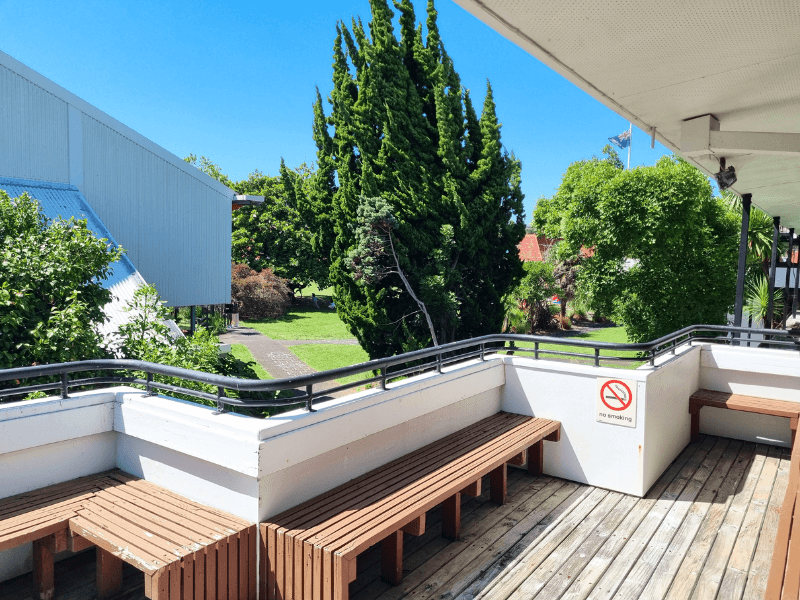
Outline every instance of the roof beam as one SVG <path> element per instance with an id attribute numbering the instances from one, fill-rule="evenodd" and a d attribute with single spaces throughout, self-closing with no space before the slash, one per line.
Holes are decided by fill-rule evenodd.
<path id="1" fill-rule="evenodd" d="M 712 115 L 705 115 L 682 122 L 681 134 L 681 152 L 687 157 L 698 157 L 711 154 L 724 156 L 734 154 L 762 154 L 791 155 L 800 153 L 800 133 L 752 132 L 720 131 L 720 122 Z"/>

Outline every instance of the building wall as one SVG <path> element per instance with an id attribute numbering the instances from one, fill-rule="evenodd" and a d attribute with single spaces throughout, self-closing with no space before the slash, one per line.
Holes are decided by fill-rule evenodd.
<path id="1" fill-rule="evenodd" d="M 0 176 L 72 184 L 79 189 L 145 279 L 156 286 L 163 298 L 172 306 L 223 303 L 230 301 L 231 190 L 174 155 L 4 53 L 0 53 Z"/>

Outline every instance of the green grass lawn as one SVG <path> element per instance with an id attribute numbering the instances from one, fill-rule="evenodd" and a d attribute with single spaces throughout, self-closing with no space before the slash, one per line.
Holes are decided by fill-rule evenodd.
<path id="1" fill-rule="evenodd" d="M 623 326 L 597 328 L 588 332 L 564 338 L 565 340 L 572 339 L 578 339 L 588 341 L 597 341 L 617 343 L 628 343 L 628 338 Z M 567 345 L 543 343 L 538 347 L 542 350 L 551 350 L 569 352 L 593 354 L 593 349 Z M 574 357 L 563 357 L 556 355 L 540 354 L 540 358 L 544 358 L 589 364 L 593 364 L 593 359 L 585 359 Z M 603 366 L 631 369 L 639 366 L 647 360 L 639 362 L 627 362 L 606 361 Z M 633 351 L 613 351 L 601 350 L 600 356 L 621 356 L 635 358 L 638 353 Z M 515 352 L 515 355 L 524 356 L 533 356 L 533 352 Z"/>
<path id="2" fill-rule="evenodd" d="M 260 364 L 256 362 L 250 350 L 243 344 L 231 344 L 231 354 L 236 358 L 246 363 L 255 363 L 251 365 L 259 379 L 267 380 L 273 378 Z"/>
<path id="3" fill-rule="evenodd" d="M 289 346 L 289 348 L 301 360 L 318 371 L 323 371 L 352 365 L 370 360 L 367 354 L 359 345 L 317 344 Z M 368 372 L 347 377 L 337 380 L 340 383 L 348 383 L 361 380 L 372 376 L 372 372 Z"/>
<path id="4" fill-rule="evenodd" d="M 284 316 L 275 319 L 255 321 L 242 321 L 241 326 L 250 327 L 271 338 L 280 340 L 333 339 L 354 339 L 338 316 L 335 310 L 298 307 L 291 307 Z"/>

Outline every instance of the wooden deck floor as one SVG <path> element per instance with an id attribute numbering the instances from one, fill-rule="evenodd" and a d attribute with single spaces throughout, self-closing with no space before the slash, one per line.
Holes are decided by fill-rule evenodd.
<path id="1" fill-rule="evenodd" d="M 352 600 L 396 600 L 402 598 L 441 600 L 504 599 L 694 598 L 763 599 L 779 512 L 788 479 L 789 450 L 708 436 L 687 448 L 643 499 L 545 476 L 533 479 L 519 469 L 509 469 L 509 502 L 500 508 L 489 503 L 488 492 L 477 498 L 467 498 L 462 506 L 462 539 L 452 543 L 441 537 L 440 511 L 438 507 L 427 515 L 427 531 L 422 537 L 405 537 L 404 582 L 394 588 L 380 581 L 380 550 L 377 544 L 358 558 L 358 579 L 350 585 Z M 93 552 L 87 553 L 56 564 L 56 600 L 89 600 L 95 596 Z M 29 575 L 0 584 L 0 600 L 33 600 Z M 141 574 L 133 568 L 125 578 L 124 592 L 114 600 L 139 600 L 144 598 Z"/>

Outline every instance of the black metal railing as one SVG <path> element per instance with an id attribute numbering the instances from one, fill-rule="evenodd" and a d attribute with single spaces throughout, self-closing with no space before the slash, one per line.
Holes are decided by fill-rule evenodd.
<path id="1" fill-rule="evenodd" d="M 619 343 L 592 341 L 571 338 L 510 334 L 493 334 L 304 376 L 270 380 L 243 379 L 135 360 L 121 359 L 102 359 L 0 370 L 0 381 L 22 381 L 44 377 L 58 380 L 48 382 L 0 389 L 0 398 L 12 396 L 17 397 L 40 391 L 58 390 L 63 398 L 67 399 L 70 389 L 124 384 L 141 385 L 148 395 L 155 395 L 157 390 L 190 396 L 214 403 L 220 412 L 227 407 L 259 408 L 304 405 L 308 411 L 313 411 L 314 399 L 348 389 L 375 383 L 385 390 L 388 382 L 427 371 L 440 373 L 445 365 L 474 358 L 486 359 L 487 355 L 502 353 L 531 353 L 533 358 L 551 357 L 576 359 L 598 367 L 604 362 L 641 362 L 656 367 L 656 360 L 663 355 L 676 353 L 678 347 L 696 342 L 705 342 L 742 345 L 755 344 L 800 351 L 800 340 L 785 330 L 752 329 L 713 325 L 692 325 L 648 343 Z M 304 390 L 294 397 L 268 400 L 226 396 L 226 390 L 235 390 L 238 394 Z M 216 394 L 154 380 L 157 375 L 216 387 Z M 313 386 L 339 379 L 371 372 L 369 377 L 315 391 Z M 92 376 L 83 378 L 70 378 L 74 373 L 99 372 L 143 372 L 144 378 L 133 375 Z M 552 349 L 552 345 L 585 348 L 587 353 Z M 636 357 L 601 353 L 637 352 Z M 747 334 L 764 336 L 764 340 L 748 340 Z"/>

